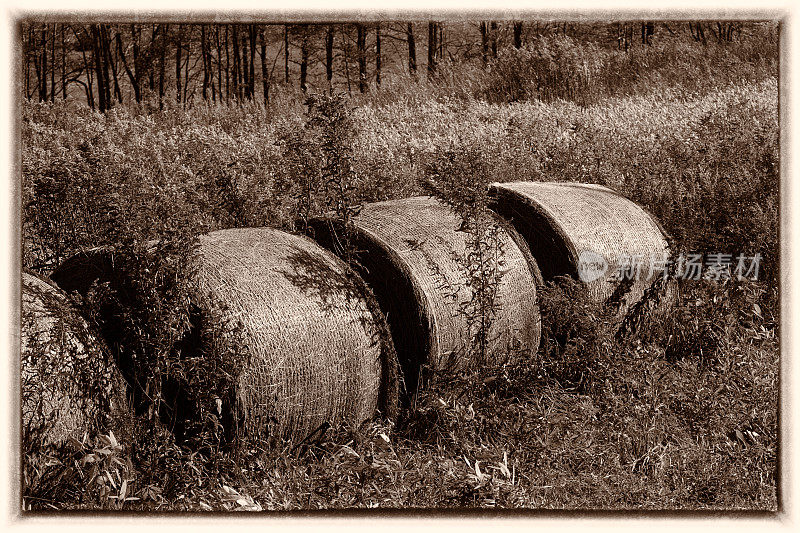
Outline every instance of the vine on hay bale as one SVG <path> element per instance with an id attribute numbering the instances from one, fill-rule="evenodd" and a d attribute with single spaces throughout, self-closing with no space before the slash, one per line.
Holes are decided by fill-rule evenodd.
<path id="1" fill-rule="evenodd" d="M 427 193 L 449 207 L 463 221 L 459 230 L 467 234 L 465 253 L 456 259 L 466 275 L 467 285 L 471 290 L 471 299 L 460 307 L 460 312 L 466 317 L 468 334 L 471 342 L 466 349 L 472 352 L 470 360 L 474 360 L 478 367 L 486 363 L 490 328 L 499 310 L 499 304 L 496 298 L 503 274 L 504 258 L 504 243 L 502 237 L 502 230 L 493 219 L 489 206 L 488 188 L 490 172 L 486 158 L 476 149 L 459 150 L 451 149 L 436 151 L 425 164 L 425 174 L 420 184 Z"/>

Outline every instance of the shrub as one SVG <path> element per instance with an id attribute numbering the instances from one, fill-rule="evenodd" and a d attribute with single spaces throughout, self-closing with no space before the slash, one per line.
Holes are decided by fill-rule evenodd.
<path id="1" fill-rule="evenodd" d="M 347 230 L 351 217 L 359 211 L 359 203 L 369 182 L 361 177 L 354 167 L 353 141 L 355 134 L 355 127 L 352 117 L 352 110 L 344 94 L 329 95 L 315 93 L 306 99 L 307 112 L 302 125 L 286 126 L 280 133 L 279 144 L 288 163 L 282 177 L 295 198 L 294 216 L 304 232 L 309 233 L 308 220 L 327 212 L 341 223 L 346 232 L 342 235 L 345 258 L 350 261 L 350 248 Z"/>

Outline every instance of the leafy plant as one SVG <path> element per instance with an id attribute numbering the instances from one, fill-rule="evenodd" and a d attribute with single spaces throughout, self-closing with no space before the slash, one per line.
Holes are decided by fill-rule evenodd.
<path id="1" fill-rule="evenodd" d="M 476 150 L 461 152 L 450 149 L 434 153 L 426 165 L 424 178 L 421 185 L 424 190 L 450 208 L 463 221 L 458 229 L 466 234 L 466 250 L 463 256 L 456 256 L 465 274 L 466 284 L 470 291 L 470 299 L 460 310 L 466 318 L 470 341 L 468 351 L 477 355 L 476 362 L 479 366 L 487 361 L 491 326 L 499 308 L 496 297 L 504 271 L 504 246 L 502 230 L 493 218 L 488 207 L 488 188 L 490 175 L 484 155 Z"/>

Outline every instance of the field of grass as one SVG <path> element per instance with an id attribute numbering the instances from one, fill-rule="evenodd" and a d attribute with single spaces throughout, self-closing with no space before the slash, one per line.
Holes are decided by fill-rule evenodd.
<path id="1" fill-rule="evenodd" d="M 233 454 L 177 445 L 155 421 L 142 421 L 115 438 L 74 444 L 66 459 L 31 458 L 25 504 L 37 509 L 64 508 L 171 510 L 302 509 L 398 507 L 486 507 L 552 509 L 776 509 L 778 425 L 778 118 L 777 49 L 750 50 L 752 75 L 731 81 L 722 70 L 701 86 L 667 86 L 631 91 L 604 88 L 604 98 L 538 98 L 532 94 L 513 102 L 493 102 L 478 91 L 455 91 L 452 84 L 399 83 L 390 91 L 352 98 L 347 105 L 355 129 L 349 145 L 354 172 L 350 199 L 355 203 L 419 195 L 427 164 L 441 149 L 482 154 L 493 180 L 578 181 L 608 185 L 651 210 L 672 236 L 675 252 L 761 253 L 760 281 L 682 282 L 671 313 L 651 313 L 631 332 L 619 335 L 602 319 L 603 309 L 552 286 L 541 293 L 545 327 L 542 349 L 526 363 L 437 375 L 395 422 L 377 421 L 364 428 L 334 431 L 319 440 L 291 448 L 254 442 Z M 289 90 L 275 92 L 272 106 L 206 106 L 158 111 L 118 107 L 103 116 L 75 103 L 21 105 L 24 267 L 46 274 L 74 252 L 88 246 L 108 245 L 129 257 L 139 256 L 149 240 L 160 239 L 188 247 L 201 232 L 228 227 L 268 225 L 294 231 L 302 185 L 296 177 L 314 172 L 315 140 L 301 97 Z M 141 312 L 142 335 L 154 352 L 165 353 L 172 341 L 159 326 L 178 322 L 183 308 Z M 564 330 L 566 316 L 582 316 L 559 347 L 545 341 L 548 333 Z M 168 257 L 140 259 L 137 268 L 171 269 Z M 154 274 L 146 288 L 154 298 L 168 291 Z M 723 68 L 733 59 L 723 54 L 707 60 Z"/>

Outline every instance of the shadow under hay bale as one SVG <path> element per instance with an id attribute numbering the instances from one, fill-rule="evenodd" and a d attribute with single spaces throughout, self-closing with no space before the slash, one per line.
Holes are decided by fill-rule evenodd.
<path id="1" fill-rule="evenodd" d="M 62 291 L 36 275 L 23 272 L 21 282 L 22 293 L 21 322 L 21 394 L 22 436 L 24 445 L 62 445 L 70 438 L 81 440 L 84 434 L 110 429 L 119 416 L 124 416 L 127 411 L 125 392 L 126 386 L 105 346 L 90 329 L 88 324 L 71 305 L 69 299 Z"/>
<path id="2" fill-rule="evenodd" d="M 472 341 L 463 309 L 470 301 L 472 290 L 466 285 L 467 277 L 463 264 L 467 249 L 466 234 L 459 230 L 462 221 L 449 209 L 434 199 L 425 196 L 366 204 L 353 219 L 349 237 L 356 267 L 373 290 L 389 323 L 397 351 L 407 392 L 412 395 L 417 389 L 422 364 L 435 369 L 463 367 Z M 534 278 L 540 275 L 534 261 L 522 239 L 498 218 L 503 252 L 502 275 L 495 300 L 499 308 L 489 334 L 489 357 L 505 358 L 511 349 L 533 353 L 538 349 L 540 325 Z M 342 226 L 331 219 L 313 219 L 310 224 L 315 238 L 323 246 L 341 253 Z"/>
<path id="3" fill-rule="evenodd" d="M 560 275 L 568 275 L 585 281 L 592 299 L 617 305 L 621 312 L 640 300 L 644 292 L 663 271 L 668 252 L 668 243 L 665 232 L 656 219 L 640 206 L 608 188 L 590 184 L 551 182 L 511 182 L 491 184 L 490 191 L 492 209 L 511 223 L 527 241 L 546 282 Z M 631 274 L 627 279 L 618 273 Z"/>
<path id="4" fill-rule="evenodd" d="M 200 237 L 197 272 L 192 300 L 195 307 L 194 327 L 177 347 L 183 360 L 218 348 L 210 342 L 225 334 L 209 330 L 220 323 L 206 318 L 217 315 L 238 330 L 226 352 L 244 362 L 235 384 L 234 398 L 224 403 L 223 424 L 234 424 L 251 438 L 278 437 L 298 441 L 329 425 L 357 426 L 379 412 L 390 417 L 396 414 L 399 373 L 389 330 L 366 284 L 337 257 L 307 239 L 269 228 L 220 230 Z M 59 282 L 75 290 L 85 290 L 93 284 L 92 275 L 100 282 L 113 273 L 113 258 L 96 252 L 75 257 L 59 269 Z M 175 400 L 184 417 L 193 417 L 192 407 L 179 397 Z M 112 334 L 114 317 L 110 315 L 108 333 Z"/>

